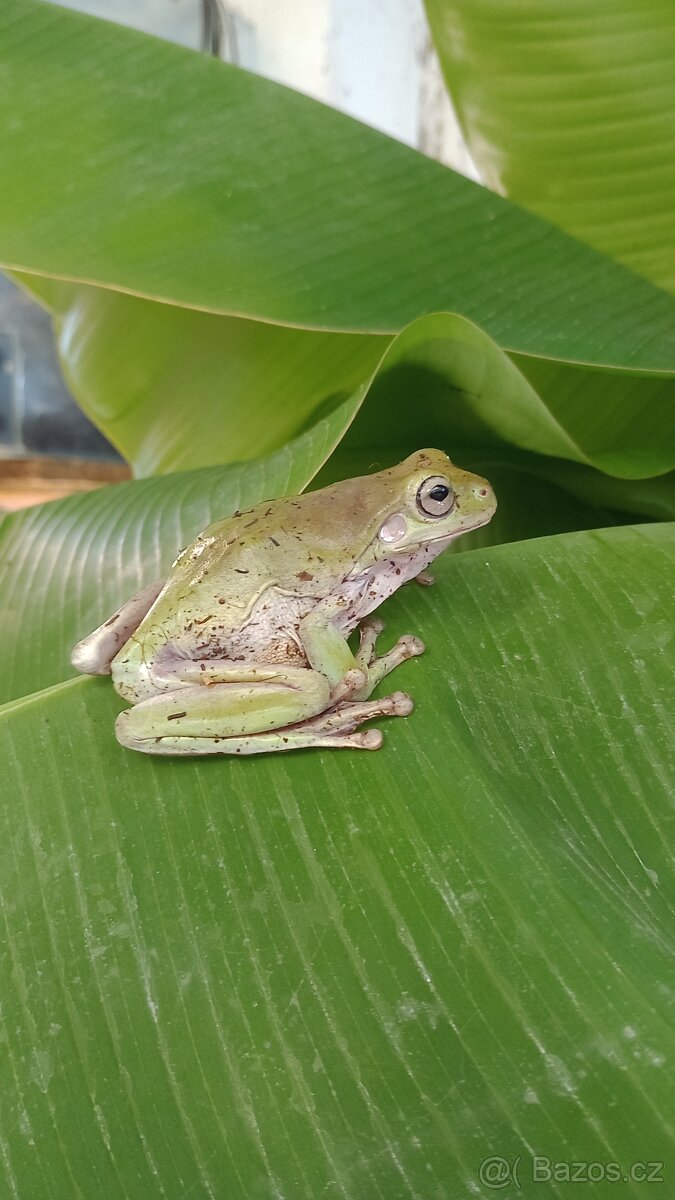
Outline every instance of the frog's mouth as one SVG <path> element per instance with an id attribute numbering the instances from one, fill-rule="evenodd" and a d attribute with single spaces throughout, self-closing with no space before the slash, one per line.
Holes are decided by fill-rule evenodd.
<path id="1" fill-rule="evenodd" d="M 482 527 L 487 522 L 480 521 L 450 534 L 440 534 L 433 538 L 428 538 L 418 543 L 396 548 L 392 546 L 392 553 L 399 553 L 406 556 L 420 552 L 426 547 L 433 548 L 433 558 L 445 548 L 459 538 Z"/>
<path id="2" fill-rule="evenodd" d="M 451 534 L 442 534 L 435 538 L 428 540 L 434 542 L 443 541 L 449 544 L 460 537 L 476 530 L 487 524 L 491 518 L 493 514 L 491 514 L 484 519 L 479 520 L 474 523 Z"/>

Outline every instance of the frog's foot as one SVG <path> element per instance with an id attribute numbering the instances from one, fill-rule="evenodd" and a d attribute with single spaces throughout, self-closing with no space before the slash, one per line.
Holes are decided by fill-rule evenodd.
<path id="1" fill-rule="evenodd" d="M 338 733 L 349 734 L 364 722 L 382 716 L 408 716 L 413 710 L 414 705 L 410 696 L 405 693 L 398 691 L 388 696 L 370 701 L 344 702 L 325 712 L 302 723 L 302 730 L 320 733 Z"/>
<path id="2" fill-rule="evenodd" d="M 435 576 L 427 570 L 422 570 L 414 579 L 414 581 L 421 586 L 432 586 L 435 582 Z"/>
<path id="3" fill-rule="evenodd" d="M 303 746 L 353 748 L 373 750 L 381 748 L 383 741 L 381 730 L 372 729 L 361 733 L 356 732 L 360 724 L 378 717 L 407 716 L 412 712 L 414 706 L 411 696 L 399 691 L 373 701 L 342 702 L 329 710 L 292 727 L 278 731 L 279 736 L 289 739 L 289 744 L 281 748 L 288 749 Z"/>
<path id="4" fill-rule="evenodd" d="M 341 698 L 356 700 L 367 699 L 381 680 L 403 662 L 412 657 L 418 656 L 424 653 L 426 647 L 420 639 L 412 635 L 403 635 L 390 650 L 379 658 L 376 657 L 376 641 L 383 628 L 383 623 L 378 619 L 370 619 L 362 622 L 360 626 L 360 645 L 355 656 L 358 666 L 367 676 L 367 682 L 359 687 L 357 679 L 353 681 L 350 695 Z M 355 675 L 354 671 L 347 675 Z M 335 704 L 334 694 L 332 698 Z"/>

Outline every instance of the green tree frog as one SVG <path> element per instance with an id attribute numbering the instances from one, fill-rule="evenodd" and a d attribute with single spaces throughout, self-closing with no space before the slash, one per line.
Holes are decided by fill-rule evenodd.
<path id="1" fill-rule="evenodd" d="M 296 496 L 268 501 L 212 524 L 178 555 L 168 576 L 135 595 L 103 625 L 75 646 L 71 662 L 80 672 L 111 675 L 117 692 L 131 705 L 117 717 L 116 734 L 121 745 L 151 754 L 253 754 L 309 747 L 379 748 L 383 739 L 380 730 L 359 731 L 359 725 L 373 717 L 410 714 L 413 701 L 402 691 L 371 701 L 372 690 L 400 663 L 425 651 L 420 639 L 406 634 L 388 652 L 377 658 L 375 645 L 383 623 L 368 616 L 400 586 L 416 577 L 427 583 L 426 566 L 458 536 L 488 523 L 496 509 L 495 497 L 488 481 L 454 466 L 442 451 L 426 448 L 392 468 Z M 359 626 L 360 645 L 354 653 L 346 638 Z"/>

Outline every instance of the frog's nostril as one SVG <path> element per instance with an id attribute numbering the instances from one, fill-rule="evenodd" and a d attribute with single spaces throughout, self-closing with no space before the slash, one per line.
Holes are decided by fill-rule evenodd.
<path id="1" fill-rule="evenodd" d="M 480 498 L 485 498 L 488 494 L 488 489 L 484 487 L 477 487 L 473 489 L 476 496 Z"/>

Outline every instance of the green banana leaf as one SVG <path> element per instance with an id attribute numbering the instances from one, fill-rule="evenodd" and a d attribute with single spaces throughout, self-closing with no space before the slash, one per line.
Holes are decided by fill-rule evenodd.
<path id="1" fill-rule="evenodd" d="M 675 23 L 671 4 L 661 0 L 560 0 L 543 5 L 536 0 L 424 0 L 447 84 L 468 145 L 484 181 L 494 190 L 518 202 L 672 292 L 675 288 L 675 127 L 672 114 L 675 109 Z"/>
<path id="2" fill-rule="evenodd" d="M 614 371 L 599 371 L 522 355 L 512 355 L 512 360 L 533 388 L 544 400 L 551 413 L 583 443 L 587 456 L 600 469 L 609 474 L 622 474 L 621 461 L 630 458 L 632 477 L 645 477 L 661 473 L 668 468 L 664 451 L 669 439 L 675 394 L 672 380 L 658 377 L 640 377 Z"/>
<path id="3" fill-rule="evenodd" d="M 427 654 L 397 671 L 396 684 L 414 694 L 416 712 L 388 725 L 380 752 L 312 751 L 248 760 L 158 761 L 120 749 L 111 731 L 119 703 L 107 679 L 70 679 L 41 692 L 28 667 L 25 694 L 0 709 L 0 855 L 2 878 L 1 1187 L 7 1196 L 156 1198 L 259 1198 L 489 1196 L 497 1173 L 512 1172 L 525 1198 L 540 1194 L 533 1158 L 615 1164 L 628 1181 L 632 1163 L 647 1160 L 664 1179 L 675 1150 L 672 999 L 675 957 L 668 773 L 672 768 L 671 578 L 675 561 L 675 527 L 663 524 L 547 537 L 440 558 L 435 589 L 405 588 L 384 607 L 389 638 L 413 630 L 427 641 Z M 44 507 L 42 585 L 61 571 L 61 617 L 77 599 L 85 564 L 144 574 L 150 534 L 167 510 L 147 500 L 176 488 L 175 525 L 186 476 L 151 480 Z M 31 572 L 16 577 L 15 639 L 36 586 Z M 48 537 L 50 514 L 76 525 L 67 554 Z M 644 1185 L 623 1182 L 621 1196 L 646 1196 Z M 599 1183 L 593 1194 L 615 1196 L 616 1183 Z M 551 1181 L 546 1194 L 565 1197 L 570 1189 Z M 34 664 L 47 646 L 32 642 Z"/>
<path id="4" fill-rule="evenodd" d="M 353 394 L 371 375 L 388 344 L 389 338 L 294 329 L 144 300 L 107 289 L 12 273 L 13 279 L 48 307 L 53 315 L 60 359 L 69 388 L 84 411 L 133 467 L 136 477 L 265 457 L 302 431 L 323 403 Z"/>
<path id="5" fill-rule="evenodd" d="M 55 314 L 64 373 L 86 412 L 134 466 L 137 475 L 169 471 L 263 456 L 298 434 L 329 399 L 333 404 L 369 379 L 390 339 L 287 328 L 160 303 L 102 288 L 73 284 L 42 275 L 17 275 Z M 539 396 L 545 408 L 574 444 L 571 451 L 611 474 L 642 478 L 669 470 L 675 456 L 672 379 L 613 370 L 605 372 L 525 355 L 513 359 Z M 390 387 L 399 420 L 407 419 L 400 400 L 401 393 L 429 407 L 432 395 L 446 414 L 444 378 L 454 387 L 458 373 L 449 341 L 445 357 L 435 353 L 433 371 L 397 372 L 398 391 Z M 109 36 L 120 54 L 127 32 L 84 18 L 61 12 L 49 16 L 41 6 L 29 42 L 30 55 L 40 54 L 42 21 L 65 38 L 95 30 L 101 45 L 87 50 L 94 58 Z M 11 60 L 17 46 L 23 56 L 30 2 L 0 47 Z M 130 34 L 138 55 L 156 72 L 164 49 L 156 41 Z M 564 355 L 583 358 L 582 347 L 575 341 L 588 325 L 577 316 Z M 156 169 L 150 156 L 136 163 L 135 188 Z M 45 70 L 28 111 L 36 115 L 47 94 Z M 513 424 L 507 415 L 499 436 L 510 442 Z M 494 271 L 502 272 L 502 244 L 495 248 Z M 462 431 L 453 424 L 445 436 L 455 445 Z M 203 80 L 194 64 L 202 88 L 211 88 L 211 63 Z M 42 224 L 26 225 L 27 237 L 39 237 Z M 326 110 L 309 104 L 320 128 Z M 59 62 L 51 62 L 55 88 L 61 78 Z M 633 310 L 640 310 L 640 296 L 629 289 Z M 484 193 L 474 188 L 472 201 L 481 206 Z M 183 275 L 184 258 L 172 268 L 177 278 Z M 409 162 L 426 171 L 424 161 L 413 155 Z M 183 97 L 180 112 L 186 122 L 190 113 Z M 534 448 L 547 452 L 538 432 Z M 628 497 L 630 511 L 645 511 Z M 266 87 L 261 81 L 247 80 L 249 87 Z M 70 249 L 79 254 L 79 232 Z M 97 127 L 100 138 L 107 135 L 103 121 Z M 45 138 L 41 116 L 37 142 Z M 290 94 L 277 88 L 282 104 Z M 175 92 L 164 101 L 176 104 Z M 190 127 L 192 142 L 198 132 Z"/>
<path id="6" fill-rule="evenodd" d="M 452 446 L 467 440 L 493 441 L 590 464 L 617 477 L 642 478 L 667 472 L 675 466 L 675 380 L 587 370 L 516 355 L 518 371 L 487 335 L 454 314 L 431 314 L 414 322 L 395 339 L 297 330 L 163 305 L 103 289 L 20 275 L 15 277 L 54 312 L 61 360 L 71 389 L 83 408 L 141 476 L 265 456 L 302 431 L 330 403 L 364 389 L 372 411 L 367 438 L 373 446 L 404 444 L 421 422 L 427 439 Z"/>
<path id="7" fill-rule="evenodd" d="M 448 308 L 476 321 L 506 349 L 645 372 L 675 370 L 675 299 L 535 216 L 403 146 L 303 96 L 219 62 L 133 31 L 35 0 L 5 0 L 0 9 L 0 155 L 4 166 L 0 215 L 0 263 L 18 270 L 94 283 L 191 308 L 340 331 L 393 333 L 424 312 Z"/>
<path id="8" fill-rule="evenodd" d="M 0 521 L 0 754 L 0 912 L 0 1194 L 17 1197 L 185 1200 L 447 1197 L 541 1193 L 533 1159 L 617 1165 L 623 1196 L 644 1196 L 635 1162 L 663 1180 L 673 1156 L 673 1034 L 672 737 L 671 603 L 675 524 L 634 525 L 675 518 L 673 386 L 673 301 L 569 238 L 381 137 L 290 92 L 139 36 L 28 0 L 7 0 L 0 10 L 0 137 L 6 174 L 0 206 L 0 260 L 35 273 L 23 279 L 55 312 L 62 356 L 77 397 L 141 472 L 165 474 L 9 515 Z M 493 481 L 500 501 L 494 522 L 440 559 L 435 589 L 405 588 L 383 608 L 388 638 L 414 631 L 428 652 L 395 673 L 417 702 L 411 718 L 388 722 L 381 752 L 303 752 L 257 760 L 158 761 L 120 749 L 112 732 L 120 702 L 108 681 L 72 677 L 70 647 L 136 589 L 165 571 L 179 548 L 217 515 L 392 461 L 423 444 L 440 444 Z M 424 309 L 448 305 L 480 320 L 515 356 L 461 316 L 433 312 L 389 337 Z M 594 1172 L 595 1193 L 615 1197 L 617 1187 Z M 250 319 L 253 315 L 316 328 L 282 329 Z M 568 1195 L 562 1172 L 547 1183 L 550 1196 Z"/>

